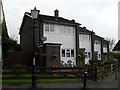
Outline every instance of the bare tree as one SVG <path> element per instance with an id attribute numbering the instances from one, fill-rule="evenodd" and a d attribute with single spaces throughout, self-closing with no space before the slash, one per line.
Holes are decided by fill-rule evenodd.
<path id="1" fill-rule="evenodd" d="M 112 50 L 115 44 L 115 39 L 111 38 L 106 38 L 105 40 L 109 41 L 109 46 L 110 52 Z"/>

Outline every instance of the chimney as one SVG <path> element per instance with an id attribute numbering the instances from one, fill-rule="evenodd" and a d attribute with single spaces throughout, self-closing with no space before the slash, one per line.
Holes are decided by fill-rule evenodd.
<path id="1" fill-rule="evenodd" d="M 75 22 L 74 18 L 73 20 L 72 18 L 71 22 Z"/>
<path id="2" fill-rule="evenodd" d="M 86 29 L 85 25 L 83 28 L 84 29 Z"/>
<path id="3" fill-rule="evenodd" d="M 59 10 L 56 9 L 54 12 L 54 16 L 57 17 L 59 17 Z"/>

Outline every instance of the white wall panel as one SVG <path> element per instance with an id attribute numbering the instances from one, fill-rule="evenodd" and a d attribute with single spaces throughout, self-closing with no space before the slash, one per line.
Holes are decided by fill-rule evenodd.
<path id="1" fill-rule="evenodd" d="M 62 54 L 61 56 L 61 60 L 63 60 L 66 64 L 68 60 L 70 60 L 74 62 L 76 65 L 76 48 L 75 39 L 76 41 L 75 36 L 75 32 L 74 34 L 68 33 L 69 34 L 65 33 L 61 33 L 60 28 L 59 27 L 63 25 L 59 25 L 55 24 L 54 27 L 54 32 L 46 32 L 44 28 L 44 36 L 47 37 L 47 41 L 43 42 L 46 43 L 61 43 L 62 45 L 61 46 L 61 50 L 64 49 L 74 49 L 75 51 L 74 50 L 75 54 L 75 57 L 62 57 Z"/>

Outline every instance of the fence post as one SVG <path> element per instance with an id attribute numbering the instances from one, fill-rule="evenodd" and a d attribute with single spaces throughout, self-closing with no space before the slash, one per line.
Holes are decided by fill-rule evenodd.
<path id="1" fill-rule="evenodd" d="M 111 72 L 113 72 L 113 64 L 111 64 Z"/>
<path id="2" fill-rule="evenodd" d="M 97 69 L 98 69 L 96 65 L 95 68 L 95 76 L 94 80 L 97 81 Z"/>
<path id="3" fill-rule="evenodd" d="M 84 77 L 83 88 L 86 88 L 87 80 L 87 69 L 84 69 Z"/>
<path id="4" fill-rule="evenodd" d="M 115 68 L 115 78 L 117 81 L 117 68 Z"/>

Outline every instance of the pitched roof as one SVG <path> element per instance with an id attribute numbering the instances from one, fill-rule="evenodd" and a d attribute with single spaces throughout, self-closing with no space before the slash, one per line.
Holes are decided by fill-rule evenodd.
<path id="1" fill-rule="evenodd" d="M 120 51 L 120 39 L 117 44 L 115 46 L 112 51 Z"/>
<path id="2" fill-rule="evenodd" d="M 85 33 L 92 34 L 96 34 L 94 32 L 87 29 L 85 28 L 87 27 L 79 27 L 79 33 Z"/>
<path id="3" fill-rule="evenodd" d="M 82 25 L 79 23 L 75 22 L 75 20 L 71 19 L 73 20 L 64 19 L 66 18 L 52 16 L 39 14 L 38 18 L 37 19 L 38 21 L 51 22 L 61 24 L 74 25 Z M 31 15 L 31 13 L 27 12 L 25 12 L 24 15 L 20 29 L 19 34 L 21 33 L 23 25 L 24 25 L 26 18 L 32 18 Z"/>
<path id="4" fill-rule="evenodd" d="M 64 23 L 74 24 L 81 25 L 80 23 L 75 22 L 75 20 L 71 19 L 73 20 L 69 20 L 62 17 L 58 17 L 46 15 L 40 14 L 39 13 L 38 20 L 43 21 L 51 21 L 61 23 L 59 22 Z M 26 12 L 26 14 L 32 15 L 30 13 Z"/>

